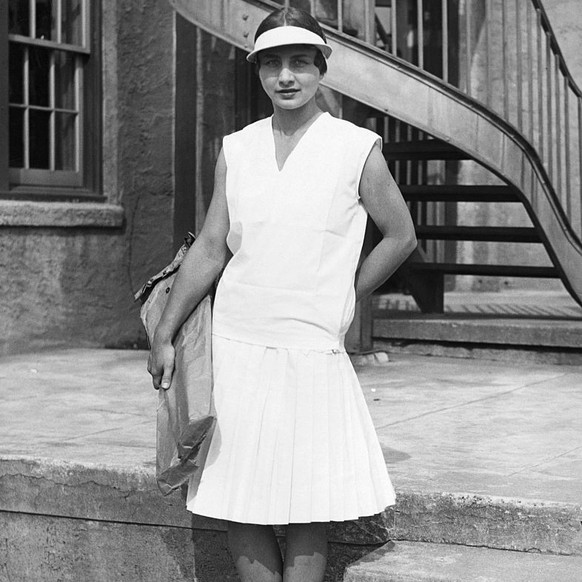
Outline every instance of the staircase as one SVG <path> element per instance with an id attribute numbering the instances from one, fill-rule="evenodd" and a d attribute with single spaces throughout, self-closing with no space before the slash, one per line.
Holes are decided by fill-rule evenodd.
<path id="1" fill-rule="evenodd" d="M 439 139 L 423 139 L 414 141 L 388 141 L 384 147 L 384 153 L 392 172 L 397 178 L 416 225 L 416 234 L 419 241 L 418 249 L 399 271 L 406 288 L 412 295 L 423 313 L 444 313 L 445 275 L 513 278 L 521 277 L 561 279 L 561 272 L 551 261 L 551 248 L 543 236 L 543 231 L 535 226 L 535 216 L 530 216 L 532 226 L 503 226 L 459 225 L 456 210 L 459 203 L 478 203 L 490 205 L 518 204 L 529 207 L 518 189 L 508 183 L 495 185 L 467 185 L 455 183 L 428 184 L 425 176 L 427 163 L 447 164 L 451 162 L 474 161 L 466 153 Z M 537 244 L 547 249 L 546 263 L 541 265 L 459 262 L 457 244 L 462 241 L 491 242 L 505 244 Z M 419 168 L 421 172 L 420 183 L 409 183 L 411 174 L 418 181 Z M 447 172 L 443 171 L 441 176 L 446 180 Z"/>
<path id="2" fill-rule="evenodd" d="M 511 0 L 499 6 L 489 1 L 477 4 L 486 9 L 478 40 L 472 37 L 470 2 L 466 2 L 464 21 L 459 23 L 459 50 L 465 49 L 466 71 L 459 70 L 454 80 L 446 57 L 438 72 L 442 79 L 422 68 L 430 64 L 417 49 L 414 65 L 394 55 L 400 51 L 396 36 L 392 35 L 391 44 L 382 48 L 374 45 L 390 40 L 384 31 L 373 44 L 345 34 L 340 16 L 335 23 L 338 29 L 327 28 L 328 39 L 334 50 L 333 62 L 324 84 L 338 92 L 417 129 L 430 138 L 424 146 L 435 146 L 435 151 L 419 150 L 418 144 L 386 144 L 387 155 L 431 159 L 444 156 L 474 160 L 486 168 L 506 186 L 504 198 L 500 189 L 425 189 L 410 191 L 403 185 L 405 194 L 418 205 L 480 200 L 497 204 L 513 199 L 522 202 L 532 222 L 530 229 L 503 229 L 492 227 L 418 224 L 419 239 L 444 241 L 483 240 L 544 244 L 550 263 L 536 267 L 524 265 L 472 265 L 438 261 L 421 251 L 406 268 L 412 291 L 424 311 L 442 311 L 445 274 L 477 274 L 540 277 L 559 277 L 577 302 L 582 296 L 582 216 L 580 208 L 580 143 L 581 93 L 569 74 L 541 3 L 537 0 Z M 230 0 L 194 3 L 190 0 L 172 0 L 176 9 L 203 29 L 240 48 L 251 49 L 253 31 L 268 11 L 281 5 L 273 2 Z M 471 79 L 475 61 L 478 57 L 487 62 L 481 75 L 495 91 L 494 95 L 473 86 Z M 515 79 L 494 80 L 496 67 L 516 69 Z M 495 42 L 493 26 L 487 27 L 486 23 L 496 23 L 503 29 L 503 42 Z M 420 17 L 414 32 L 422 45 L 422 37 L 428 34 Z M 370 23 L 364 25 L 364 37 L 373 42 Z M 528 23 L 512 30 L 511 20 Z M 441 19 L 450 24 L 451 15 L 446 16 L 444 7 Z M 450 40 L 441 47 L 448 55 Z M 368 10 L 370 22 L 375 21 L 373 10 Z M 393 3 L 384 1 L 377 4 L 384 8 Z M 398 16 L 395 8 L 391 13 L 394 23 Z M 393 8 L 405 4 L 395 0 Z M 352 71 L 358 71 L 357 83 Z"/>
<path id="3" fill-rule="evenodd" d="M 364 19 L 355 27 L 345 14 L 358 2 L 338 2 L 336 12 L 326 19 L 326 34 L 334 52 L 324 83 L 330 89 L 368 108 L 366 124 L 385 137 L 384 153 L 414 217 L 420 247 L 399 273 L 423 313 L 442 313 L 448 276 L 559 278 L 575 300 L 582 305 L 582 205 L 581 201 L 582 137 L 582 94 L 571 78 L 540 0 L 441 0 L 386 0 L 374 2 L 362 0 Z M 581 579 L 582 553 L 579 506 L 560 507 L 542 502 L 525 510 L 521 500 L 487 500 L 482 508 L 474 497 L 453 500 L 445 493 L 400 507 L 401 519 L 418 516 L 417 531 L 408 523 L 399 530 L 396 514 L 396 538 L 408 541 L 384 546 L 347 569 L 344 579 L 352 582 L 371 581 L 474 580 L 573 581 Z M 265 0 L 170 0 L 178 12 L 202 29 L 239 48 L 250 51 L 254 29 L 269 12 L 284 3 Z M 493 262 L 459 261 L 457 250 L 464 241 L 515 245 L 538 244 L 548 258 L 538 264 L 497 264 Z M 460 204 L 521 205 L 529 219 L 529 225 L 488 225 L 460 222 L 458 208 Z M 467 184 L 457 179 L 459 164 L 475 164 L 484 182 Z M 436 511 L 451 529 L 433 530 L 430 523 Z M 538 545 L 542 532 L 557 544 Z M 526 536 L 515 546 L 512 532 L 520 531 Z M 390 27 L 380 18 L 381 11 L 389 10 Z M 403 21 L 409 29 L 399 31 Z M 548 525 L 556 516 L 555 527 Z"/>

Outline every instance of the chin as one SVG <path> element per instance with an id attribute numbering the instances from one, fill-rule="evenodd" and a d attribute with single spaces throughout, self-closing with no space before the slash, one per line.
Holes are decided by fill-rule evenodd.
<path id="1" fill-rule="evenodd" d="M 298 103 L 281 102 L 277 103 L 277 105 L 280 109 L 291 110 L 297 109 L 301 108 L 304 104 L 302 103 Z"/>

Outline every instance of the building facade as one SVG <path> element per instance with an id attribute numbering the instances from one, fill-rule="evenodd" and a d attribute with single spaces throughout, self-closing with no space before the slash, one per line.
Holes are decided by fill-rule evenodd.
<path id="1" fill-rule="evenodd" d="M 224 135 L 267 113 L 267 104 L 261 99 L 253 72 L 244 61 L 244 52 L 197 29 L 175 13 L 169 2 L 121 0 L 113 3 L 102 0 L 11 0 L 0 5 L 0 179 L 0 355 L 58 346 L 145 347 L 145 340 L 133 294 L 147 278 L 167 263 L 185 232 L 199 230 L 212 192 L 214 163 Z M 575 78 L 582 78 L 582 58 L 576 48 L 582 25 L 582 11 L 576 0 L 548 0 L 544 2 Z M 344 115 L 357 122 L 365 116 L 358 103 L 347 100 L 340 104 Z M 357 30 L 366 3 L 351 3 L 349 18 Z M 332 113 L 340 107 L 336 94 L 327 90 L 321 98 Z M 324 17 L 334 3 L 321 1 L 316 8 Z M 471 206 L 461 212 L 479 213 L 479 206 Z"/>

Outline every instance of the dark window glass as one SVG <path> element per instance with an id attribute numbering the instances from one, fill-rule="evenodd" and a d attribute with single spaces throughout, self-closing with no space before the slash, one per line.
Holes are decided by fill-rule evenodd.
<path id="1" fill-rule="evenodd" d="M 29 104 L 48 107 L 49 105 L 49 77 L 50 51 L 44 48 L 31 46 L 29 49 Z"/>
<path id="2" fill-rule="evenodd" d="M 24 110 L 20 108 L 10 107 L 9 112 L 9 167 L 22 168 L 24 165 L 24 136 L 23 132 L 24 128 Z"/>
<path id="3" fill-rule="evenodd" d="M 76 109 L 75 96 L 75 55 L 62 51 L 55 51 L 55 108 L 74 110 Z"/>
<path id="4" fill-rule="evenodd" d="M 49 140 L 50 112 L 35 110 L 30 110 L 29 114 L 30 164 L 30 168 L 41 169 L 49 169 Z"/>
<path id="5" fill-rule="evenodd" d="M 54 34 L 56 27 L 54 26 L 53 9 L 56 14 L 56 1 L 54 8 L 52 0 L 36 0 L 36 38 L 46 40 L 56 40 L 56 34 Z"/>
<path id="6" fill-rule="evenodd" d="M 23 81 L 24 59 L 24 54 L 25 50 L 23 46 L 16 43 L 9 43 L 9 103 L 24 103 L 24 90 Z"/>
<path id="7" fill-rule="evenodd" d="M 9 0 L 8 17 L 9 15 L 9 26 L 8 31 L 10 34 L 14 34 L 26 36 L 29 36 L 30 30 L 29 2 L 24 0 Z"/>
<path id="8" fill-rule="evenodd" d="M 82 32 L 82 13 L 81 0 L 62 0 L 62 40 L 61 42 L 70 44 L 81 45 L 83 44 Z"/>
<path id="9" fill-rule="evenodd" d="M 55 170 L 65 170 L 76 171 L 75 162 L 76 141 L 75 138 L 75 121 L 76 115 L 67 113 L 55 113 Z"/>

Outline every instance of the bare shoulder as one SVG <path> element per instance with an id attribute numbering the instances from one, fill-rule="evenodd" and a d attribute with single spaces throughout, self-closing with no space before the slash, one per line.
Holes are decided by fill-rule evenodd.
<path id="1" fill-rule="evenodd" d="M 359 194 L 365 204 L 365 199 L 376 194 L 387 194 L 395 190 L 399 195 L 399 190 L 389 170 L 378 143 L 375 143 L 370 151 L 363 168 L 362 174 L 359 187 Z"/>

